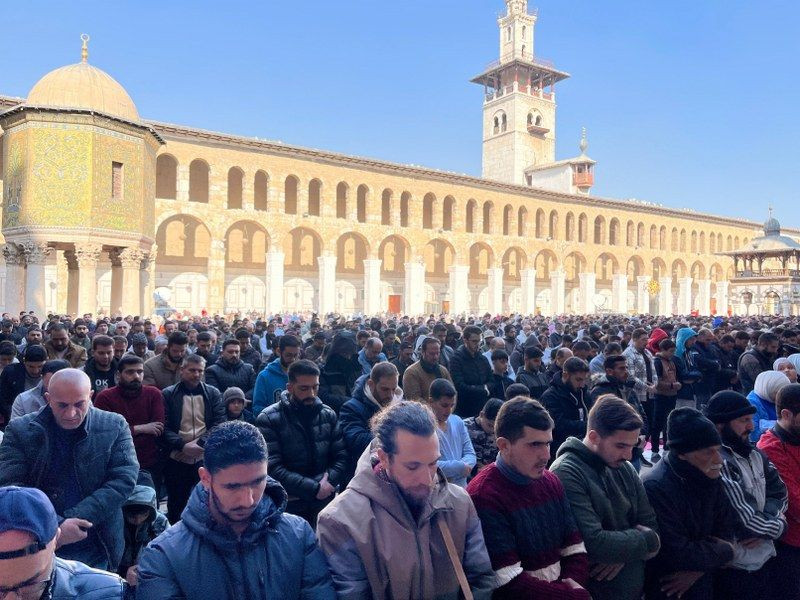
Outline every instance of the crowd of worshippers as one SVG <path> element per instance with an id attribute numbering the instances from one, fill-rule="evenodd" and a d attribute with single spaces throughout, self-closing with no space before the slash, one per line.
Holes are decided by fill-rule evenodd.
<path id="1" fill-rule="evenodd" d="M 459 598 L 800 600 L 800 322 L 787 317 L 527 316 L 353 318 L 286 315 L 262 319 L 199 316 L 159 322 L 135 318 L 97 319 L 3 314 L 0 341 L 0 598 L 141 598 L 455 599 Z"/>

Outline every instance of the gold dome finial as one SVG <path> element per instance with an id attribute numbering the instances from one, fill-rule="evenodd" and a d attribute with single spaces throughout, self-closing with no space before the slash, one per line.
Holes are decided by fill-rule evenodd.
<path id="1" fill-rule="evenodd" d="M 83 33 L 80 37 L 82 41 L 81 60 L 82 63 L 88 63 L 88 43 L 90 39 L 90 35 Z"/>

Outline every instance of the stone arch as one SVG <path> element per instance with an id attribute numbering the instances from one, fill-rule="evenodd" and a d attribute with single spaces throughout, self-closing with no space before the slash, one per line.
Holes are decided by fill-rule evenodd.
<path id="1" fill-rule="evenodd" d="M 473 199 L 469 199 L 466 205 L 465 212 L 465 228 L 467 233 L 475 233 L 475 212 L 477 209 L 477 202 Z"/>
<path id="2" fill-rule="evenodd" d="M 469 256 L 470 263 L 469 266 L 469 278 L 473 279 L 488 280 L 488 269 L 494 266 L 494 254 L 490 246 L 484 243 L 478 242 L 470 245 Z"/>
<path id="3" fill-rule="evenodd" d="M 285 258 L 284 262 L 286 270 L 297 271 L 305 271 L 316 272 L 318 268 L 318 260 L 323 246 L 323 242 L 319 234 L 314 230 L 304 227 L 298 227 L 291 230 L 285 238 L 283 246 Z"/>
<path id="4" fill-rule="evenodd" d="M 652 278 L 657 279 L 667 276 L 667 270 L 666 263 L 660 258 L 657 257 L 651 260 Z"/>
<path id="5" fill-rule="evenodd" d="M 662 225 L 659 230 L 659 250 L 667 250 L 667 230 L 666 226 Z"/>
<path id="6" fill-rule="evenodd" d="M 740 246 L 740 240 L 739 236 L 736 236 L 734 239 L 734 243 L 733 250 L 737 250 Z"/>
<path id="7" fill-rule="evenodd" d="M 494 217 L 494 204 L 490 201 L 486 201 L 483 205 L 482 213 L 483 219 L 483 223 L 482 232 L 485 234 L 492 234 L 494 230 L 494 225 L 493 221 Z"/>
<path id="8" fill-rule="evenodd" d="M 695 282 L 706 278 L 706 270 L 704 265 L 699 261 L 695 261 L 692 265 L 690 270 L 691 276 Z"/>
<path id="9" fill-rule="evenodd" d="M 593 240 L 595 244 L 601 244 L 601 245 L 606 243 L 606 232 L 605 219 L 602 215 L 598 215 L 595 219 L 594 224 L 594 235 Z"/>
<path id="10" fill-rule="evenodd" d="M 649 249 L 659 249 L 659 236 L 658 229 L 656 225 L 651 225 L 649 235 Z"/>
<path id="11" fill-rule="evenodd" d="M 575 215 L 570 211 L 566 213 L 565 222 L 565 235 L 564 239 L 567 241 L 574 241 L 575 237 Z"/>
<path id="12" fill-rule="evenodd" d="M 434 212 L 436 209 L 436 196 L 432 193 L 426 193 L 423 199 L 422 224 L 422 229 L 432 229 L 434 221 Z"/>
<path id="13" fill-rule="evenodd" d="M 170 154 L 165 153 L 157 155 L 156 164 L 156 197 L 164 199 L 177 199 L 178 162 L 176 158 Z"/>
<path id="14" fill-rule="evenodd" d="M 616 246 L 620 245 L 621 226 L 619 220 L 615 217 L 610 220 L 609 227 L 608 241 L 609 245 Z"/>
<path id="15" fill-rule="evenodd" d="M 718 263 L 713 263 L 709 271 L 709 276 L 711 280 L 715 283 L 723 280 L 724 276 L 724 270 L 722 266 Z"/>
<path id="16" fill-rule="evenodd" d="M 391 189 L 387 188 L 382 191 L 381 208 L 381 224 L 387 226 L 392 226 L 392 201 L 393 193 Z"/>
<path id="17" fill-rule="evenodd" d="M 681 259 L 677 259 L 673 261 L 671 268 L 671 273 L 673 281 L 679 278 L 683 278 L 687 276 L 688 271 L 685 263 Z"/>
<path id="18" fill-rule="evenodd" d="M 265 228 L 257 222 L 249 220 L 245 220 L 236 222 L 230 226 L 225 235 L 226 249 L 226 264 L 239 267 L 263 267 L 266 259 L 266 253 L 269 247 L 269 236 Z"/>
<path id="19" fill-rule="evenodd" d="M 690 242 L 690 252 L 694 254 L 698 252 L 698 236 L 697 231 L 693 230 L 691 233 Z"/>
<path id="20" fill-rule="evenodd" d="M 503 255 L 501 264 L 504 271 L 504 281 L 517 282 L 521 280 L 521 271 L 526 268 L 527 262 L 527 257 L 524 251 L 518 247 L 512 246 L 506 250 Z"/>
<path id="21" fill-rule="evenodd" d="M 528 234 L 528 209 L 524 206 L 520 206 L 518 210 L 517 225 L 517 237 L 526 237 Z"/>
<path id="22" fill-rule="evenodd" d="M 364 274 L 364 261 L 369 255 L 369 244 L 366 238 L 361 234 L 354 232 L 346 232 L 337 239 L 336 248 L 337 263 L 335 272 L 345 274 Z"/>
<path id="23" fill-rule="evenodd" d="M 639 222 L 637 226 L 636 242 L 636 246 L 641 249 L 641 248 L 645 248 L 646 244 L 645 231 L 645 226 L 643 222 Z"/>
<path id="24" fill-rule="evenodd" d="M 244 173 L 241 168 L 233 166 L 228 170 L 227 183 L 227 209 L 241 209 L 243 206 L 243 191 Z"/>
<path id="25" fill-rule="evenodd" d="M 677 228 L 673 227 L 671 231 L 670 242 L 670 250 L 676 253 L 679 249 L 679 234 Z"/>
<path id="26" fill-rule="evenodd" d="M 679 249 L 682 253 L 687 251 L 687 233 L 685 229 L 681 229 L 680 233 L 679 242 Z"/>
<path id="27" fill-rule="evenodd" d="M 164 220 L 159 226 L 156 233 L 157 253 L 157 263 L 161 265 L 178 265 L 200 267 L 207 267 L 208 258 L 210 253 L 211 238 L 210 231 L 206 225 L 197 218 L 190 215 L 182 214 L 172 216 Z"/>
<path id="28" fill-rule="evenodd" d="M 705 232 L 701 231 L 699 235 L 699 244 L 698 251 L 701 253 L 705 253 L 706 249 L 706 237 Z"/>
<path id="29" fill-rule="evenodd" d="M 535 214 L 535 231 L 534 233 L 536 238 L 544 238 L 545 228 L 545 213 L 543 209 L 539 208 Z"/>
<path id="30" fill-rule="evenodd" d="M 290 175 L 286 177 L 284 184 L 284 210 L 285 214 L 297 214 L 298 202 L 298 194 L 299 180 L 295 175 Z"/>
<path id="31" fill-rule="evenodd" d="M 586 272 L 586 268 L 587 262 L 585 257 L 579 252 L 572 252 L 565 257 L 563 266 L 565 273 L 565 281 L 578 282 L 580 274 Z"/>
<path id="32" fill-rule="evenodd" d="M 602 253 L 597 258 L 595 262 L 594 269 L 596 276 L 596 281 L 608 284 L 612 283 L 612 275 L 619 273 L 619 264 L 615 256 L 609 253 Z"/>
<path id="33" fill-rule="evenodd" d="M 207 162 L 201 159 L 195 159 L 190 163 L 189 174 L 189 200 L 193 202 L 209 203 L 209 175 L 210 169 Z"/>
<path id="34" fill-rule="evenodd" d="M 408 227 L 410 222 L 410 208 L 411 196 L 410 192 L 405 191 L 401 194 L 400 203 L 400 227 Z"/>
<path id="35" fill-rule="evenodd" d="M 254 210 L 264 211 L 268 210 L 269 175 L 263 170 L 259 170 L 255 173 L 254 180 Z"/>
<path id="36" fill-rule="evenodd" d="M 713 231 L 709 236 L 709 252 L 713 254 L 717 251 L 716 245 L 717 239 L 716 235 Z"/>
<path id="37" fill-rule="evenodd" d="M 443 199 L 442 216 L 442 229 L 445 231 L 453 231 L 453 222 L 455 207 L 455 199 L 453 196 L 449 195 Z"/>
<path id="38" fill-rule="evenodd" d="M 509 236 L 512 228 L 513 208 L 510 204 L 506 204 L 503 210 L 503 224 L 502 231 L 504 236 Z"/>
<path id="39" fill-rule="evenodd" d="M 551 275 L 558 267 L 558 261 L 555 254 L 550 249 L 543 249 L 536 255 L 534 263 L 536 270 L 536 276 L 537 280 L 542 280 L 549 281 Z"/>
<path id="40" fill-rule="evenodd" d="M 642 258 L 638 256 L 633 256 L 628 259 L 626 266 L 626 272 L 629 283 L 637 283 L 637 278 L 646 274 L 644 262 Z"/>
<path id="41" fill-rule="evenodd" d="M 337 184 L 336 193 L 336 218 L 346 219 L 349 218 L 348 211 L 348 205 L 349 187 L 346 182 L 342 181 Z"/>
<path id="42" fill-rule="evenodd" d="M 588 218 L 585 213 L 581 213 L 578 219 L 578 243 L 586 243 L 588 240 Z"/>
<path id="43" fill-rule="evenodd" d="M 405 272 L 405 263 L 408 262 L 410 255 L 410 245 L 408 241 L 401 236 L 395 235 L 390 235 L 382 241 L 379 247 L 378 255 L 382 262 L 381 267 L 381 272 L 382 276 L 402 276 Z"/>
<path id="44" fill-rule="evenodd" d="M 628 220 L 626 227 L 626 246 L 631 247 L 636 246 L 636 237 L 635 226 L 632 220 Z"/>
<path id="45" fill-rule="evenodd" d="M 548 237 L 553 240 L 559 239 L 558 228 L 558 214 L 556 210 L 551 210 L 548 221 Z"/>
<path id="46" fill-rule="evenodd" d="M 726 251 L 732 251 L 733 249 L 732 236 L 729 234 L 726 239 Z"/>
<path id="47" fill-rule="evenodd" d="M 308 183 L 308 192 L 307 213 L 311 216 L 320 216 L 321 212 L 322 196 L 322 183 L 319 179 L 315 178 Z"/>
<path id="48" fill-rule="evenodd" d="M 449 277 L 449 271 L 455 259 L 455 250 L 451 243 L 441 238 L 436 238 L 428 242 L 423 249 L 423 258 L 426 269 L 426 277 L 437 279 L 445 279 Z"/>
<path id="49" fill-rule="evenodd" d="M 356 218 L 359 223 L 365 223 L 367 220 L 367 207 L 369 190 L 368 185 L 362 184 L 357 187 L 356 202 Z"/>

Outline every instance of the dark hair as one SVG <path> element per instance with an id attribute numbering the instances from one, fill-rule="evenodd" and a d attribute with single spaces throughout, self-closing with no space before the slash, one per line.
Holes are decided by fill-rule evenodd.
<path id="1" fill-rule="evenodd" d="M 143 366 L 144 361 L 138 356 L 130 354 L 126 354 L 121 358 L 119 359 L 117 367 L 118 372 L 122 373 L 127 367 L 142 364 Z"/>
<path id="2" fill-rule="evenodd" d="M 116 335 L 112 337 L 112 341 L 113 343 L 124 342 L 127 346 L 128 342 L 128 341 L 127 337 L 119 335 Z"/>
<path id="3" fill-rule="evenodd" d="M 744 339 L 749 341 L 750 340 L 750 336 L 747 332 L 743 331 L 736 331 L 734 335 L 734 338 L 738 340 L 739 339 Z"/>
<path id="4" fill-rule="evenodd" d="M 452 383 L 447 379 L 439 378 L 432 381 L 429 390 L 429 395 L 432 400 L 444 397 L 454 397 L 457 395 L 456 390 Z"/>
<path id="5" fill-rule="evenodd" d="M 722 343 L 735 343 L 735 340 L 733 336 L 729 334 L 725 334 L 720 338 L 719 342 Z"/>
<path id="6" fill-rule="evenodd" d="M 574 343 L 572 347 L 573 352 L 580 351 L 591 351 L 591 345 L 585 341 L 581 340 Z"/>
<path id="7" fill-rule="evenodd" d="M 67 360 L 61 359 L 52 359 L 46 361 L 42 369 L 41 375 L 43 375 L 51 373 L 55 373 L 61 370 L 72 367 L 71 365 Z"/>
<path id="8" fill-rule="evenodd" d="M 487 419 L 493 421 L 495 420 L 500 409 L 504 403 L 504 401 L 498 398 L 490 398 L 484 405 L 480 412 Z"/>
<path id="9" fill-rule="evenodd" d="M 433 328 L 433 333 L 442 332 L 447 332 L 447 326 L 443 323 L 437 323 Z"/>
<path id="10" fill-rule="evenodd" d="M 65 324 L 56 322 L 52 324 L 48 329 L 48 334 L 52 335 L 52 333 L 59 331 L 64 331 L 69 333 L 69 329 Z"/>
<path id="11" fill-rule="evenodd" d="M 663 351 L 667 351 L 671 349 L 677 347 L 674 341 L 668 338 L 665 338 L 658 343 L 659 350 Z"/>
<path id="12" fill-rule="evenodd" d="M 541 349 L 537 346 L 527 346 L 524 350 L 524 359 L 535 359 L 543 357 L 543 353 Z"/>
<path id="13" fill-rule="evenodd" d="M 635 328 L 631 334 L 631 338 L 634 339 L 639 339 L 642 335 L 647 335 L 647 331 L 645 329 L 641 328 Z"/>
<path id="14" fill-rule="evenodd" d="M 530 389 L 525 384 L 519 383 L 513 383 L 506 388 L 505 393 L 505 400 L 521 396 L 527 397 L 531 397 Z"/>
<path id="15" fill-rule="evenodd" d="M 268 458 L 267 446 L 264 438 L 257 427 L 244 421 L 238 420 L 222 423 L 211 430 L 206 439 L 203 458 L 204 466 L 212 475 L 231 466 L 236 465 L 266 462 Z"/>
<path id="16" fill-rule="evenodd" d="M 384 337 L 391 335 L 396 335 L 396 329 L 390 327 L 390 328 L 385 329 L 383 333 L 384 335 Z"/>
<path id="17" fill-rule="evenodd" d="M 503 437 L 513 443 L 524 436 L 524 426 L 543 431 L 550 431 L 554 425 L 552 418 L 540 402 L 528 397 L 519 396 L 505 402 L 499 411 L 495 420 L 495 437 Z"/>
<path id="18" fill-rule="evenodd" d="M 785 338 L 796 337 L 798 336 L 798 331 L 793 329 L 787 329 L 783 332 L 781 337 Z"/>
<path id="19" fill-rule="evenodd" d="M 787 409 L 794 415 L 800 414 L 800 384 L 792 384 L 786 385 L 778 391 L 776 399 L 776 411 L 779 417 L 782 410 Z"/>
<path id="20" fill-rule="evenodd" d="M 587 430 L 594 430 L 603 438 L 609 437 L 618 431 L 634 431 L 644 427 L 642 419 L 635 409 L 626 401 L 610 394 L 600 396 L 590 410 L 588 416 Z"/>
<path id="21" fill-rule="evenodd" d="M 289 347 L 300 347 L 300 340 L 296 337 L 292 335 L 287 334 L 280 337 L 278 348 L 281 353 L 284 350 Z"/>
<path id="22" fill-rule="evenodd" d="M 250 335 L 249 331 L 245 328 L 240 328 L 235 331 L 234 336 L 235 340 L 244 339 L 249 339 Z"/>
<path id="23" fill-rule="evenodd" d="M 43 362 L 47 360 L 47 353 L 43 346 L 36 344 L 27 345 L 24 352 L 23 358 L 25 362 Z"/>
<path id="24" fill-rule="evenodd" d="M 94 350 L 99 346 L 107 347 L 108 346 L 113 346 L 114 342 L 113 338 L 109 336 L 105 335 L 95 335 L 92 339 L 92 350 Z"/>
<path id="25" fill-rule="evenodd" d="M 764 332 L 759 335 L 757 344 L 760 346 L 768 344 L 774 342 L 778 342 L 780 341 L 779 337 L 775 334 L 770 332 Z"/>
<path id="26" fill-rule="evenodd" d="M 620 354 L 615 356 L 610 356 L 605 358 L 603 362 L 603 367 L 605 370 L 614 369 L 616 364 L 622 362 L 626 362 L 626 358 Z"/>
<path id="27" fill-rule="evenodd" d="M 177 330 L 169 335 L 167 342 L 167 346 L 178 345 L 188 345 L 188 336 L 183 331 Z"/>
<path id="28" fill-rule="evenodd" d="M 406 431 L 414 435 L 427 438 L 435 434 L 436 428 L 434 415 L 429 408 L 417 402 L 404 400 L 388 407 L 377 414 L 372 423 L 372 430 L 381 448 L 390 456 L 396 454 L 396 435 L 399 430 Z"/>
<path id="29" fill-rule="evenodd" d="M 588 363 L 584 360 L 578 357 L 574 357 L 574 356 L 567 359 L 564 363 L 563 368 L 563 372 L 569 374 L 580 373 L 585 372 L 589 372 L 589 367 Z"/>
<path id="30" fill-rule="evenodd" d="M 388 362 L 379 362 L 373 366 L 370 372 L 369 379 L 376 383 L 385 377 L 395 376 L 398 377 L 399 373 L 395 365 Z"/>
<path id="31" fill-rule="evenodd" d="M 614 342 L 610 342 L 604 347 L 603 354 L 607 356 L 613 352 L 616 353 L 622 353 L 622 348 L 620 343 Z"/>
<path id="32" fill-rule="evenodd" d="M 8 340 L 3 340 L 5 341 L 0 342 L 0 355 L 5 356 L 17 356 L 17 351 L 16 347 L 12 341 Z"/>
<path id="33" fill-rule="evenodd" d="M 198 332 L 197 339 L 198 342 L 203 341 L 211 341 L 213 338 L 211 333 L 207 331 L 204 331 L 199 333 Z"/>
<path id="34" fill-rule="evenodd" d="M 233 345 L 237 346 L 239 346 L 239 344 L 238 340 L 233 338 L 229 338 L 223 342 L 222 346 L 223 352 L 226 347 Z"/>
<path id="35" fill-rule="evenodd" d="M 434 343 L 439 347 L 440 343 L 439 339 L 434 337 L 425 337 L 422 341 L 420 345 L 419 349 L 421 353 L 425 353 L 428 345 Z"/>
<path id="36" fill-rule="evenodd" d="M 462 338 L 465 339 L 473 335 L 481 335 L 481 331 L 479 327 L 473 325 L 469 325 L 463 329 L 462 334 Z"/>
<path id="37" fill-rule="evenodd" d="M 303 376 L 320 375 L 320 370 L 314 362 L 306 359 L 302 359 L 294 362 L 289 366 L 288 373 L 288 378 L 290 382 L 295 382 L 298 376 Z"/>
<path id="38" fill-rule="evenodd" d="M 497 349 L 492 351 L 491 356 L 491 361 L 503 359 L 508 360 L 509 357 L 506 351 L 502 349 Z"/>

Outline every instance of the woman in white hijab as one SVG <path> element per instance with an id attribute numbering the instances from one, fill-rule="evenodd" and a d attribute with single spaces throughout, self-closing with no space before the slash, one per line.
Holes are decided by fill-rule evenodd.
<path id="1" fill-rule="evenodd" d="M 775 400 L 780 389 L 791 383 L 787 375 L 779 371 L 766 371 L 759 374 L 756 379 L 754 389 L 747 397 L 748 401 L 756 408 L 756 412 L 753 416 L 754 422 L 754 429 L 750 436 L 750 440 L 755 443 L 765 431 L 773 427 L 777 419 Z"/>
<path id="2" fill-rule="evenodd" d="M 795 367 L 795 371 L 800 374 L 800 353 L 796 353 L 789 356 L 788 359 L 793 365 Z"/>
<path id="3" fill-rule="evenodd" d="M 783 372 L 789 379 L 791 383 L 797 383 L 797 378 L 798 374 L 797 369 L 794 364 L 789 358 L 781 357 L 776 360 L 773 364 L 773 371 Z"/>

